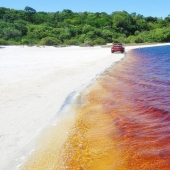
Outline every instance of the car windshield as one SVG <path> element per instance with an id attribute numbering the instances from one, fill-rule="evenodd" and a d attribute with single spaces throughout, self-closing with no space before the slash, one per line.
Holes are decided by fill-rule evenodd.
<path id="1" fill-rule="evenodd" d="M 122 44 L 121 43 L 118 43 L 114 44 L 114 46 L 122 46 Z"/>

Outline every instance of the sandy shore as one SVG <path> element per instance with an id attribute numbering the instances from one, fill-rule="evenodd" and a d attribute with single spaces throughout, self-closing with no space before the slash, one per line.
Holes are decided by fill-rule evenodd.
<path id="1" fill-rule="evenodd" d="M 107 68 L 116 62 L 122 59 L 125 55 L 119 53 L 115 54 L 111 54 L 109 48 L 93 47 L 67 47 L 63 48 L 47 47 L 34 47 L 8 46 L 0 49 L 0 110 L 0 169 L 10 162 L 25 145 L 35 137 L 40 130 L 48 124 L 57 114 L 68 95 L 78 89 L 86 85 L 98 74 L 102 73 Z M 126 51 L 135 48 L 139 48 L 136 46 L 134 47 L 126 47 Z"/>

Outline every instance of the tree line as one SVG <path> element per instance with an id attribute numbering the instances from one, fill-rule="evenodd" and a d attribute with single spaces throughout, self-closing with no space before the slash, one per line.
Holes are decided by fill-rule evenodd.
<path id="1" fill-rule="evenodd" d="M 142 15 L 134 13 L 129 14 L 128 12 L 124 11 L 116 11 L 109 14 L 102 12 L 98 12 L 94 13 L 90 12 L 74 12 L 68 9 L 64 9 L 63 11 L 51 12 L 36 12 L 36 10 L 30 7 L 27 7 L 23 10 L 18 10 L 0 7 L 0 45 L 17 45 L 21 44 L 34 45 L 51 45 L 55 46 L 62 45 L 100 45 L 108 43 L 116 42 L 129 43 L 137 43 L 170 42 L 170 15 L 164 18 L 159 18 L 150 16 L 146 17 Z"/>

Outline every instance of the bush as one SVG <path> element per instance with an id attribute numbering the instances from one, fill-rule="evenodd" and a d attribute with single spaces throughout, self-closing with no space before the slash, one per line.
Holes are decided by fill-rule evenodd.
<path id="1" fill-rule="evenodd" d="M 79 45 L 78 40 L 72 39 L 68 40 L 66 40 L 65 39 L 64 44 L 69 45 L 78 45 L 78 43 Z"/>
<path id="2" fill-rule="evenodd" d="M 28 39 L 22 39 L 22 44 L 25 45 L 29 45 L 31 41 Z"/>
<path id="3" fill-rule="evenodd" d="M 93 41 L 95 45 L 105 45 L 106 43 L 106 41 L 105 40 L 101 38 L 98 38 Z"/>
<path id="4" fill-rule="evenodd" d="M 22 35 L 21 33 L 22 32 L 14 28 L 6 28 L 4 31 L 4 35 L 5 39 L 20 39 Z"/>
<path id="5" fill-rule="evenodd" d="M 56 38 L 52 37 L 46 37 L 42 39 L 41 38 L 40 45 L 54 46 L 62 44 L 61 43 L 61 41 Z"/>
<path id="6" fill-rule="evenodd" d="M 8 42 L 3 39 L 0 38 L 0 45 L 8 45 Z"/>
<path id="7" fill-rule="evenodd" d="M 131 35 L 131 36 L 128 37 L 127 40 L 129 43 L 135 43 L 136 37 Z"/>
<path id="8" fill-rule="evenodd" d="M 83 46 L 82 47 L 94 46 L 94 43 L 91 41 L 85 41 L 84 43 L 79 46 Z"/>
<path id="9" fill-rule="evenodd" d="M 22 37 L 21 44 L 24 45 L 30 45 L 28 46 L 36 45 L 38 42 L 38 40 L 32 39 L 25 37 L 23 39 Z"/>
<path id="10" fill-rule="evenodd" d="M 142 37 L 138 37 L 140 36 L 136 37 L 135 42 L 136 43 L 143 43 L 144 42 Z"/>
<path id="11" fill-rule="evenodd" d="M 18 42 L 14 41 L 16 40 L 8 40 L 7 43 L 7 45 L 20 45 L 22 43 Z"/>

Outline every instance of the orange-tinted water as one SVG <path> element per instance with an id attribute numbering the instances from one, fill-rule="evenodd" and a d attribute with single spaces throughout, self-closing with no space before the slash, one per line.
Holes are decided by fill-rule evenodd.
<path id="1" fill-rule="evenodd" d="M 112 68 L 109 69 L 98 78 L 98 80 L 85 90 L 76 98 L 71 111 L 75 113 L 74 121 L 62 120 L 66 123 L 50 129 L 46 137 L 46 141 L 43 145 L 39 142 L 40 148 L 27 163 L 23 165 L 21 169 L 38 170 L 121 170 L 166 170 L 170 169 L 170 116 L 169 112 L 158 107 L 157 107 L 162 99 L 157 97 L 158 87 L 156 86 L 152 86 L 152 82 L 146 82 L 145 80 L 138 77 L 139 73 L 144 71 L 144 69 L 134 69 L 134 66 L 138 66 L 139 61 L 134 58 L 135 53 L 131 51 L 125 59 Z M 63 126 L 67 126 L 68 134 L 60 139 L 61 132 L 57 132 L 66 128 Z M 47 148 L 43 151 L 42 153 L 43 148 Z"/>

